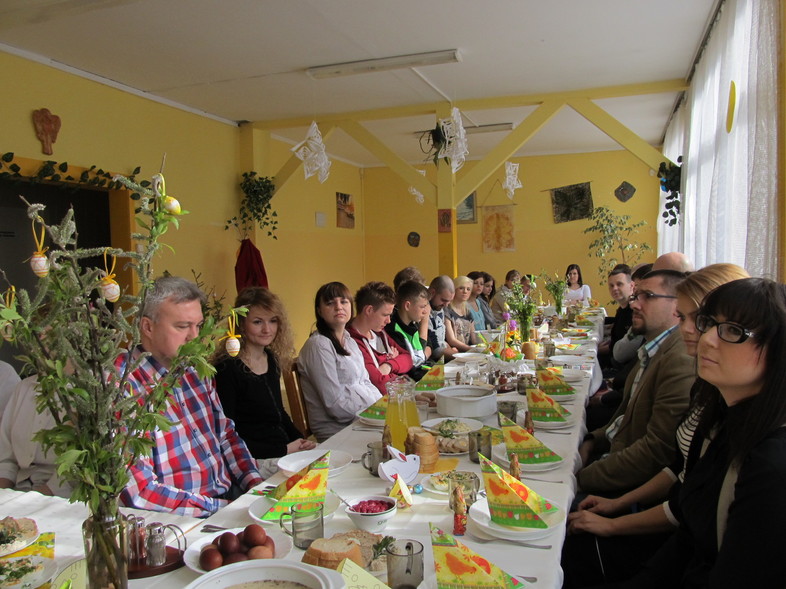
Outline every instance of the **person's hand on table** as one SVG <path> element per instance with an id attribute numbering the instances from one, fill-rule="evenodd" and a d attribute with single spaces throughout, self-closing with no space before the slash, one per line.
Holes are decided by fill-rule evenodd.
<path id="1" fill-rule="evenodd" d="M 624 506 L 619 505 L 618 499 L 612 499 L 591 495 L 589 495 L 579 503 L 578 508 L 579 511 L 585 510 L 594 513 L 607 516 L 616 514 L 624 509 Z"/>
<path id="2" fill-rule="evenodd" d="M 316 443 L 313 441 L 300 438 L 287 444 L 287 454 L 290 454 L 301 451 L 310 450 L 316 447 Z"/>
<path id="3" fill-rule="evenodd" d="M 586 510 L 581 510 L 568 514 L 568 534 L 574 534 L 582 532 L 592 533 L 598 536 L 609 536 L 614 535 L 614 519 L 608 518 L 591 512 Z"/>

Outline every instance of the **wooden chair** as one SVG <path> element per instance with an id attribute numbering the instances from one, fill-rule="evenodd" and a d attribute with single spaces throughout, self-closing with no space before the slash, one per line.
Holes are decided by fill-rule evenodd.
<path id="1" fill-rule="evenodd" d="M 300 382 L 300 378 L 297 369 L 297 359 L 295 359 L 288 371 L 283 372 L 282 376 L 284 383 L 291 417 L 294 424 L 304 435 L 305 438 L 309 438 L 312 434 L 309 424 L 308 416 Z"/>

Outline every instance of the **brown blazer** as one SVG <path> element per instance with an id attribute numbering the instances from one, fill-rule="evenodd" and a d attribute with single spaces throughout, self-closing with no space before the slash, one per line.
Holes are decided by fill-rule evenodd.
<path id="1" fill-rule="evenodd" d="M 578 483 L 582 491 L 593 493 L 606 493 L 621 494 L 646 482 L 674 460 L 676 448 L 675 436 L 677 427 L 688 407 L 690 390 L 695 378 L 695 360 L 686 354 L 685 347 L 679 330 L 675 329 L 661 344 L 655 356 L 651 358 L 641 378 L 635 397 L 631 401 L 631 388 L 640 364 L 636 365 L 626 381 L 622 402 L 608 423 L 625 414 L 611 445 L 606 437 L 607 425 L 590 433 L 596 442 L 592 452 L 609 452 L 608 456 L 591 463 L 577 474 Z"/>

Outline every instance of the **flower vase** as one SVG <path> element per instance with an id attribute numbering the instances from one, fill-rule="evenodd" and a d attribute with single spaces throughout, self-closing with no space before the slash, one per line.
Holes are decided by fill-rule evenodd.
<path id="1" fill-rule="evenodd" d="M 94 514 L 85 520 L 82 527 L 85 550 L 88 589 L 127 589 L 128 583 L 128 538 L 125 518 L 118 513 L 116 516 L 100 517 Z"/>

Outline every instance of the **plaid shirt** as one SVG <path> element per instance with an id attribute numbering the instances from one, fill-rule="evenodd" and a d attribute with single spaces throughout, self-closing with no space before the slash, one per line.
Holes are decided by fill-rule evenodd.
<path id="1" fill-rule="evenodd" d="M 244 491 L 262 481 L 255 462 L 242 439 L 236 433 L 233 422 L 225 416 L 216 392 L 213 379 L 206 381 L 199 378 L 195 370 L 189 369 L 182 378 L 180 387 L 173 389 L 167 409 L 162 413 L 174 423 L 168 432 L 157 430 L 151 434 L 156 443 L 150 457 L 141 458 L 130 469 L 131 478 L 121 496 L 121 502 L 126 506 L 156 511 L 162 511 L 204 518 L 228 503 L 219 497 L 228 492 L 235 481 Z M 140 395 L 166 373 L 166 369 L 149 355 L 128 377 L 135 394 Z M 116 367 L 123 369 L 126 357 L 123 353 L 116 362 Z M 136 349 L 134 355 L 138 355 L 142 349 Z"/>

